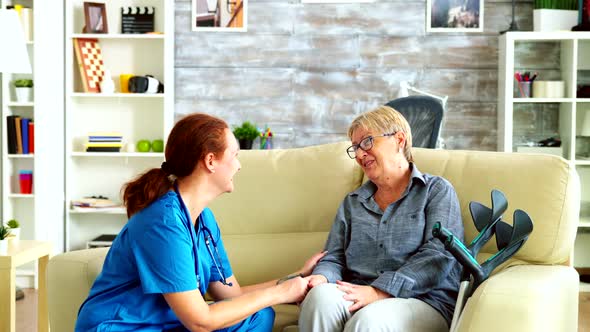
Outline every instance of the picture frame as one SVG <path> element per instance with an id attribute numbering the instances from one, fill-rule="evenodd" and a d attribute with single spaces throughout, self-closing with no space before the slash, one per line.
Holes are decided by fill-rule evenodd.
<path id="1" fill-rule="evenodd" d="M 192 13 L 191 26 L 192 31 L 207 31 L 230 32 L 247 32 L 248 8 L 248 0 L 191 0 Z"/>
<path id="2" fill-rule="evenodd" d="M 105 3 L 88 2 L 84 2 L 84 13 L 85 25 L 83 29 L 83 33 L 108 33 L 108 23 L 106 11 L 106 7 Z"/>
<path id="3" fill-rule="evenodd" d="M 426 32 L 483 32 L 484 4 L 483 0 L 426 0 Z"/>

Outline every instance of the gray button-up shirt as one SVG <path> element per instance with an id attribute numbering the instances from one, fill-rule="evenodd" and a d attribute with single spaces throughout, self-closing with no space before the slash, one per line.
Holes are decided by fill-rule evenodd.
<path id="1" fill-rule="evenodd" d="M 353 192 L 347 195 L 338 210 L 325 247 L 328 253 L 314 269 L 313 274 L 322 274 L 332 283 L 339 279 L 362 285 L 370 285 L 396 297 L 405 298 L 416 298 L 427 303 L 439 311 L 450 325 L 457 296 L 460 278 L 461 266 L 445 248 L 442 242 L 432 236 L 433 225 L 438 222 L 455 234 L 461 241 L 465 235 L 457 196 L 451 184 L 444 178 L 421 173 L 414 164 L 410 164 L 412 171 L 409 185 L 399 199 L 382 211 L 373 198 L 377 188 L 370 180 Z"/>

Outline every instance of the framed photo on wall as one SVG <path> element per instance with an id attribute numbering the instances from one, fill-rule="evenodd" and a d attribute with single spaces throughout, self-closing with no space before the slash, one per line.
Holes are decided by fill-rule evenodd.
<path id="1" fill-rule="evenodd" d="M 426 27 L 426 32 L 483 32 L 483 25 L 484 9 L 483 0 L 427 0 Z"/>
<path id="2" fill-rule="evenodd" d="M 247 11 L 248 0 L 192 0 L 192 19 L 191 21 L 192 31 L 212 31 L 235 32 L 243 32 L 247 31 Z"/>
<path id="3" fill-rule="evenodd" d="M 84 11 L 85 25 L 83 31 L 85 33 L 108 33 L 108 25 L 106 13 L 106 8 L 105 3 L 84 2 Z"/>

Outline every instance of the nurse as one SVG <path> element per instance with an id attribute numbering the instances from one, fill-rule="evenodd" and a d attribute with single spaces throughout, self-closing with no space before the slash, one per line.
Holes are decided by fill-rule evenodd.
<path id="1" fill-rule="evenodd" d="M 191 114 L 179 121 L 170 132 L 165 151 L 166 160 L 161 167 L 149 170 L 124 186 L 123 197 L 129 219 L 109 250 L 101 272 L 94 283 L 88 297 L 79 310 L 75 331 L 202 331 L 206 330 L 241 331 L 272 331 L 274 312 L 269 306 L 281 303 L 300 302 L 306 294 L 308 281 L 300 276 L 269 281 L 265 283 L 242 287 L 233 275 L 222 241 L 219 228 L 211 211 L 207 207 L 212 200 L 224 193 L 234 191 L 233 177 L 241 166 L 237 158 L 239 149 L 235 137 L 223 120 L 204 114 Z M 308 276 L 317 262 L 326 253 L 318 253 L 311 257 L 297 274 Z M 203 297 L 207 291 L 216 302 L 209 305 Z"/>

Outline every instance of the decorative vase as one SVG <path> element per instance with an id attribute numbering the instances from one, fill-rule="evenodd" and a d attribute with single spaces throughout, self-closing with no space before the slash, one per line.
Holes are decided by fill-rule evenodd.
<path id="1" fill-rule="evenodd" d="M 8 239 L 2 239 L 4 240 L 0 240 L 0 255 L 6 255 L 8 251 Z"/>
<path id="2" fill-rule="evenodd" d="M 11 239 L 18 241 L 20 238 L 20 227 L 18 228 L 11 228 L 10 231 L 11 235 L 13 235 L 13 238 Z"/>
<path id="3" fill-rule="evenodd" d="M 16 97 L 17 101 L 22 103 L 25 102 L 31 102 L 32 100 L 32 88 L 26 87 L 16 87 L 15 89 L 16 93 Z"/>
<path id="4" fill-rule="evenodd" d="M 244 139 L 240 139 L 239 142 L 240 149 L 245 150 L 247 150 L 252 149 L 253 141 L 253 140 Z"/>
<path id="5" fill-rule="evenodd" d="M 569 31 L 578 24 L 578 11 L 574 10 L 545 9 L 544 9 L 534 9 L 534 31 L 543 31 L 543 32 L 564 30 Z"/>

